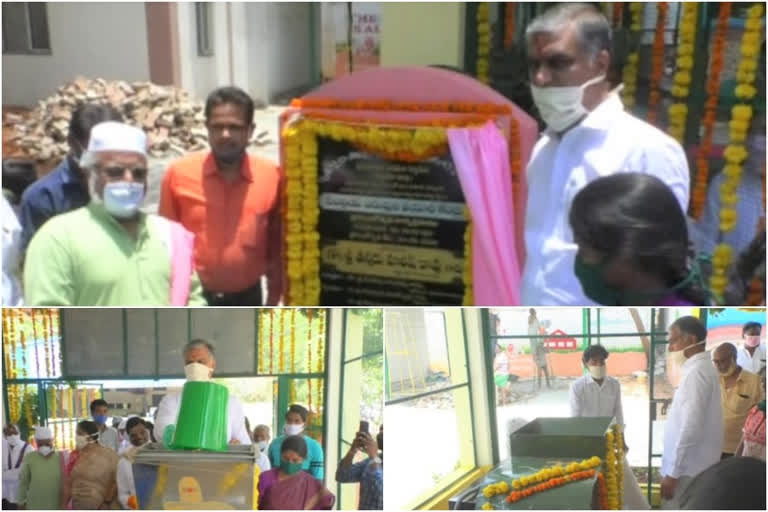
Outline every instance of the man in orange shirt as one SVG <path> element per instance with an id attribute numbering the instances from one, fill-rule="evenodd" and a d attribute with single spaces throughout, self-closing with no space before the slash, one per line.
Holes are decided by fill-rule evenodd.
<path id="1" fill-rule="evenodd" d="M 282 278 L 280 210 L 280 174 L 277 166 L 264 159 L 246 153 L 246 149 L 254 128 L 253 123 L 254 104 L 249 95 L 237 87 L 223 87 L 213 91 L 207 98 L 205 109 L 206 123 L 211 151 L 191 154 L 171 163 L 164 177 L 159 208 L 160 214 L 183 225 L 195 235 L 195 265 L 203 285 L 205 297 L 210 305 L 227 306 L 263 306 L 261 276 L 267 275 L 267 305 L 276 305 L 282 296 Z"/>

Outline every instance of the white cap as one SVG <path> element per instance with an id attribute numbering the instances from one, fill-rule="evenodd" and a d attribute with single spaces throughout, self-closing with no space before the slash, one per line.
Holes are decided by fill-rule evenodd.
<path id="1" fill-rule="evenodd" d="M 143 156 L 147 157 L 147 138 L 145 133 L 141 129 L 122 123 L 114 121 L 107 121 L 95 125 L 91 130 L 87 152 L 93 153 L 113 151 L 130 152 L 141 154 Z"/>
<path id="2" fill-rule="evenodd" d="M 49 440 L 53 438 L 53 436 L 50 428 L 48 427 L 37 426 L 35 429 L 35 433 L 34 438 L 37 440 Z"/>

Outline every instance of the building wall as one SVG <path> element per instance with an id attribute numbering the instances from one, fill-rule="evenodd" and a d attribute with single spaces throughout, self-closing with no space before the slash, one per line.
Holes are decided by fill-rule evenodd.
<path id="1" fill-rule="evenodd" d="M 214 52 L 213 56 L 205 57 L 198 56 L 195 6 L 194 2 L 181 2 L 177 4 L 180 62 L 181 62 L 181 87 L 188 91 L 192 96 L 199 100 L 203 100 L 211 90 L 224 83 L 223 78 L 228 77 L 228 73 L 220 74 L 219 69 L 226 71 L 228 56 L 226 39 L 218 36 L 226 33 L 226 16 L 225 3 L 211 3 L 211 11 L 213 19 Z"/>
<path id="2" fill-rule="evenodd" d="M 381 4 L 381 27 L 380 38 L 382 66 L 424 66 L 437 64 L 462 67 L 464 55 L 464 25 L 465 9 L 463 3 L 451 2 L 428 3 L 424 2 L 395 2 Z"/>
<path id="3" fill-rule="evenodd" d="M 112 3 L 96 2 L 92 3 L 48 2 L 47 8 L 50 40 L 52 55 L 2 55 L 2 100 L 5 105 L 32 106 L 39 100 L 50 95 L 60 86 L 80 75 L 91 78 L 119 79 L 129 81 L 145 81 L 149 79 L 149 66 L 145 9 L 144 4 L 128 2 Z"/>
<path id="4" fill-rule="evenodd" d="M 312 67 L 311 63 L 312 53 L 312 45 L 310 39 L 310 4 L 305 2 L 298 3 L 288 2 L 268 2 L 267 6 L 268 18 L 268 32 L 266 41 L 267 59 L 269 66 L 268 96 L 271 100 L 275 95 L 312 83 Z M 319 30 L 319 15 L 315 29 L 316 34 Z M 264 44 L 263 41 L 253 40 L 252 44 Z"/>

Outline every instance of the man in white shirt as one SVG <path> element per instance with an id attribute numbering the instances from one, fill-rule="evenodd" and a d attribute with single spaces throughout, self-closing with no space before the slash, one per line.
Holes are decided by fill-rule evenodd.
<path id="1" fill-rule="evenodd" d="M 2 195 L 0 206 L 2 223 L 2 307 L 13 307 L 22 305 L 22 297 L 19 270 L 19 264 L 21 260 L 21 243 L 22 229 L 13 208 L 4 195 Z"/>
<path id="2" fill-rule="evenodd" d="M 116 476 L 118 492 L 118 500 L 123 509 L 132 509 L 128 502 L 131 496 L 135 496 L 136 492 L 132 466 L 136 455 L 139 449 L 150 442 L 150 434 L 144 421 L 138 417 L 134 416 L 126 421 L 126 434 L 128 435 L 130 446 L 124 450 L 119 459 Z"/>
<path id="3" fill-rule="evenodd" d="M 617 91 L 612 91 L 606 78 L 611 62 L 611 28 L 604 15 L 588 4 L 564 3 L 551 8 L 535 19 L 527 29 L 529 73 L 534 101 L 547 127 L 534 148 L 527 170 L 528 192 L 525 223 L 526 260 L 521 283 L 521 304 L 542 306 L 565 305 L 581 306 L 594 304 L 585 295 L 573 271 L 577 249 L 568 221 L 570 205 L 575 195 L 592 180 L 620 172 L 637 172 L 657 176 L 672 190 L 684 211 L 688 208 L 690 179 L 686 157 L 680 145 L 665 133 L 625 112 Z"/>
<path id="4" fill-rule="evenodd" d="M 674 321 L 669 330 L 669 352 L 671 356 L 671 364 L 681 365 L 681 379 L 675 392 L 665 425 L 661 472 L 662 477 L 661 492 L 663 509 L 681 509 L 680 498 L 694 477 L 720 460 L 724 433 L 719 377 L 705 349 L 707 330 L 696 317 L 686 316 Z"/>
<path id="5" fill-rule="evenodd" d="M 621 388 L 618 380 L 607 375 L 606 360 L 609 354 L 607 350 L 601 345 L 592 345 L 585 350 L 582 357 L 583 364 L 588 373 L 571 384 L 569 395 L 570 412 L 572 417 L 614 417 L 617 424 L 624 426 L 624 420 L 621 399 Z M 631 510 L 648 510 L 650 507 L 641 490 L 628 462 L 625 456 L 623 463 L 624 467 L 624 508 Z M 627 447 L 625 442 L 624 447 L 626 452 Z"/>
<path id="6" fill-rule="evenodd" d="M 205 340 L 191 340 L 183 349 L 185 377 L 189 381 L 206 381 L 212 379 L 216 364 L 213 346 Z M 154 424 L 154 430 L 156 439 L 164 444 L 168 444 L 166 437 L 166 429 L 176 423 L 181 402 L 181 393 L 177 392 L 165 395 L 159 404 Z M 228 401 L 228 428 L 230 444 L 241 444 L 248 445 L 252 443 L 246 428 L 244 411 L 238 399 L 230 394 Z"/>
<path id="7" fill-rule="evenodd" d="M 762 368 L 766 367 L 766 346 L 761 343 L 761 335 L 762 325 L 756 322 L 748 322 L 743 326 L 742 337 L 744 340 L 744 345 L 738 349 L 736 364 L 744 370 L 751 373 L 758 374 Z"/>
<path id="8" fill-rule="evenodd" d="M 7 424 L 3 429 L 2 462 L 2 510 L 17 509 L 17 490 L 19 485 L 20 469 L 26 454 L 34 451 L 34 448 L 26 442 L 22 441 L 20 437 L 20 432 L 17 425 L 11 424 Z"/>

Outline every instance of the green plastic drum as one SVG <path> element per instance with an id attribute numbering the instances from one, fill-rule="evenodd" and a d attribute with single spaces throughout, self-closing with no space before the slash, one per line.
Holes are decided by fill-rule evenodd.
<path id="1" fill-rule="evenodd" d="M 192 450 L 227 451 L 228 439 L 228 389 L 222 385 L 210 382 L 200 382 L 195 381 L 184 383 L 178 417 L 170 448 L 176 450 Z"/>

